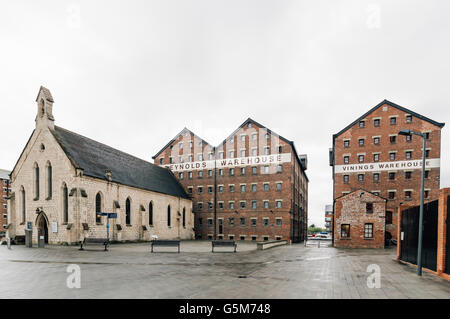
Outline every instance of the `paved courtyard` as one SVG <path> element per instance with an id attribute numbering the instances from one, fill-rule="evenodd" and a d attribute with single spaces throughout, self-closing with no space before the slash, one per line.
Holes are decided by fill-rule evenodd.
<path id="1" fill-rule="evenodd" d="M 211 253 L 209 241 L 188 241 L 182 243 L 181 254 L 173 253 L 177 248 L 156 247 L 154 251 L 167 251 L 151 254 L 149 244 L 114 244 L 108 253 L 96 247 L 91 251 L 79 251 L 77 247 L 49 246 L 43 249 L 14 246 L 9 251 L 6 246 L 0 246 L 0 267 L 2 274 L 0 289 L 0 298 L 450 298 L 450 282 L 426 272 L 422 278 L 416 276 L 414 268 L 395 262 L 395 250 L 343 250 L 327 247 L 318 248 L 314 242 L 306 247 L 302 244 L 287 245 L 259 252 L 253 242 L 238 243 L 238 253 Z M 367 284 L 367 267 L 372 264 L 379 265 L 381 272 L 381 288 L 369 288 Z M 68 288 L 66 282 L 69 275 L 66 268 L 71 264 L 77 264 L 81 270 L 81 288 Z"/>

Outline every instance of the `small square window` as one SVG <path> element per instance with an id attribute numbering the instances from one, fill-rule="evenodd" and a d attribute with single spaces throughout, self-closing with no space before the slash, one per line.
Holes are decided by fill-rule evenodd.
<path id="1" fill-rule="evenodd" d="M 375 119 L 374 121 L 374 125 L 375 127 L 379 127 L 380 125 L 380 119 Z"/>
<path id="2" fill-rule="evenodd" d="M 395 125 L 397 122 L 396 121 L 396 117 L 391 117 L 390 119 L 390 123 L 391 125 Z"/>
<path id="3" fill-rule="evenodd" d="M 367 238 L 373 238 L 373 224 L 371 223 L 367 223 L 365 224 L 364 233 L 364 237 Z"/>
<path id="4" fill-rule="evenodd" d="M 343 177 L 344 183 L 347 183 L 345 184 L 349 183 L 349 175 L 344 175 Z"/>
<path id="5" fill-rule="evenodd" d="M 406 123 L 411 123 L 412 121 L 412 115 L 407 115 L 406 118 Z"/>
<path id="6" fill-rule="evenodd" d="M 358 140 L 359 146 L 364 146 L 364 139 L 360 139 Z"/>
<path id="7" fill-rule="evenodd" d="M 345 148 L 349 148 L 350 146 L 350 140 L 345 140 L 344 142 L 344 146 Z"/>
<path id="8" fill-rule="evenodd" d="M 380 143 L 380 138 L 379 137 L 375 137 L 374 139 L 374 143 L 375 145 L 379 145 Z"/>
<path id="9" fill-rule="evenodd" d="M 365 121 L 361 121 L 360 120 L 359 125 L 360 128 L 364 128 L 365 126 Z"/>

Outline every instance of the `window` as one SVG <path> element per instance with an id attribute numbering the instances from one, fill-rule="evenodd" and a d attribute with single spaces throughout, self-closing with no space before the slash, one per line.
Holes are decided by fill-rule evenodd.
<path id="1" fill-rule="evenodd" d="M 198 159 L 199 161 L 203 161 L 203 155 L 202 154 L 198 154 Z"/>
<path id="2" fill-rule="evenodd" d="M 344 156 L 344 163 L 347 164 L 349 163 L 349 156 Z"/>
<path id="3" fill-rule="evenodd" d="M 268 209 L 269 207 L 269 202 L 267 201 L 263 201 L 264 208 Z"/>
<path id="4" fill-rule="evenodd" d="M 246 202 L 245 201 L 241 201 L 240 204 L 241 209 L 245 209 L 246 207 Z"/>
<path id="5" fill-rule="evenodd" d="M 364 174 L 358 174 L 358 182 L 363 182 L 364 180 Z"/>
<path id="6" fill-rule="evenodd" d="M 269 191 L 269 184 L 268 183 L 264 183 L 264 191 Z"/>
<path id="7" fill-rule="evenodd" d="M 392 220 L 393 220 L 392 216 L 392 212 L 390 211 L 386 211 L 385 219 L 385 223 L 388 224 L 392 224 Z"/>
<path id="8" fill-rule="evenodd" d="M 188 156 L 188 161 L 191 162 L 193 162 L 193 156 L 191 155 Z"/>
<path id="9" fill-rule="evenodd" d="M 213 187 L 212 186 L 208 186 L 208 193 L 212 193 L 213 191 Z"/>
<path id="10" fill-rule="evenodd" d="M 364 128 L 365 126 L 365 121 L 361 121 L 360 120 L 359 125 L 360 128 Z"/>
<path id="11" fill-rule="evenodd" d="M 278 146 L 278 152 L 279 154 L 282 153 L 282 146 Z"/>
<path id="12" fill-rule="evenodd" d="M 233 210 L 234 208 L 234 202 L 229 202 L 229 209 Z"/>
<path id="13" fill-rule="evenodd" d="M 172 164 L 173 164 L 173 157 L 169 157 L 169 163 Z"/>
<path id="14" fill-rule="evenodd" d="M 364 161 L 364 155 L 358 155 L 358 161 L 359 163 L 363 163 Z"/>
<path id="15" fill-rule="evenodd" d="M 245 157 L 246 153 L 245 150 L 241 150 L 240 152 L 241 156 L 240 154 L 241 157 Z"/>
<path id="16" fill-rule="evenodd" d="M 252 136 L 252 140 L 257 140 L 257 133 L 253 133 Z"/>
<path id="17" fill-rule="evenodd" d="M 34 187 L 35 195 L 34 199 L 37 200 L 39 199 L 39 183 L 40 185 L 39 178 L 39 167 L 37 163 L 35 163 L 34 166 Z"/>
<path id="18" fill-rule="evenodd" d="M 198 178 L 202 178 L 203 176 L 203 171 L 201 170 L 199 171 L 198 172 Z"/>
<path id="19" fill-rule="evenodd" d="M 149 204 L 149 226 L 153 226 L 153 204 L 151 201 Z"/>
<path id="20" fill-rule="evenodd" d="M 279 182 L 277 183 L 276 184 L 276 190 L 280 191 L 282 188 L 282 184 L 283 183 Z"/>
<path id="21" fill-rule="evenodd" d="M 379 127 L 380 125 L 380 119 L 374 119 L 374 125 L 375 127 Z"/>
<path id="22" fill-rule="evenodd" d="M 224 175 L 223 170 L 224 169 L 219 169 L 219 176 L 223 176 Z"/>
<path id="23" fill-rule="evenodd" d="M 395 191 L 389 191 L 388 194 L 388 198 L 392 200 L 395 199 Z"/>
<path id="24" fill-rule="evenodd" d="M 229 174 L 230 176 L 234 176 L 234 168 L 230 168 L 229 170 Z"/>
<path id="25" fill-rule="evenodd" d="M 391 152 L 390 154 L 389 152 L 389 157 L 391 161 L 394 161 L 396 156 L 396 153 L 395 152 Z"/>
<path id="26" fill-rule="evenodd" d="M 252 174 L 255 175 L 257 174 L 257 167 L 252 167 Z"/>
<path id="27" fill-rule="evenodd" d="M 168 205 L 167 212 L 167 226 L 170 227 L 171 227 L 171 209 L 170 205 Z"/>
<path id="28" fill-rule="evenodd" d="M 430 139 L 430 133 L 428 132 L 424 132 L 426 133 L 422 133 L 425 135 L 425 139 L 428 140 Z"/>
<path id="29" fill-rule="evenodd" d="M 26 194 L 24 189 L 22 185 L 21 189 L 21 193 L 22 207 L 22 222 L 25 223 L 26 219 Z"/>
<path id="30" fill-rule="evenodd" d="M 348 224 L 342 224 L 341 227 L 341 238 L 349 238 L 350 236 L 350 225 Z"/>
<path id="31" fill-rule="evenodd" d="M 375 194 L 373 195 L 379 196 L 379 192 L 375 191 L 371 193 Z"/>
<path id="32" fill-rule="evenodd" d="M 234 158 L 234 151 L 230 151 L 229 153 L 230 155 L 229 156 L 230 158 Z"/>
<path id="33" fill-rule="evenodd" d="M 192 148 L 193 146 L 193 142 L 191 141 L 189 141 L 189 147 Z"/>
<path id="34" fill-rule="evenodd" d="M 200 186 L 198 188 L 198 193 L 201 194 L 203 193 L 203 188 L 204 187 Z"/>
<path id="35" fill-rule="evenodd" d="M 219 209 L 223 209 L 224 207 L 223 202 L 218 202 Z"/>
<path id="36" fill-rule="evenodd" d="M 66 184 L 64 182 L 63 189 L 63 217 L 64 223 L 68 223 L 68 189 Z"/>
<path id="37" fill-rule="evenodd" d="M 378 162 L 379 160 L 379 154 L 373 154 L 374 156 L 374 162 Z"/>
<path id="38" fill-rule="evenodd" d="M 210 218 L 208 218 L 207 222 L 208 220 L 208 225 L 210 228 L 213 224 L 213 220 Z"/>
<path id="39" fill-rule="evenodd" d="M 211 210 L 212 210 L 213 206 L 213 203 L 212 202 L 208 202 L 208 209 Z"/>
<path id="40" fill-rule="evenodd" d="M 277 168 L 277 173 L 281 173 L 282 171 L 282 165 L 278 165 Z"/>
<path id="41" fill-rule="evenodd" d="M 395 142 L 396 144 L 396 137 L 397 136 L 393 135 L 389 137 L 390 141 L 390 143 L 394 144 Z"/>
<path id="42" fill-rule="evenodd" d="M 239 170 L 241 171 L 241 175 L 245 175 L 245 167 L 243 167 Z"/>
<path id="43" fill-rule="evenodd" d="M 406 118 L 406 123 L 411 123 L 412 121 L 412 115 L 407 115 Z"/>
<path id="44" fill-rule="evenodd" d="M 240 185 L 240 188 L 241 192 L 245 192 L 245 185 Z"/>
<path id="45" fill-rule="evenodd" d="M 200 225 L 204 224 L 202 222 L 202 218 L 198 218 L 198 224 Z"/>
<path id="46" fill-rule="evenodd" d="M 251 225 L 252 227 L 256 227 L 257 221 L 257 219 L 253 218 L 251 220 Z"/>
<path id="47" fill-rule="evenodd" d="M 406 159 L 411 159 L 412 155 L 412 152 L 411 151 L 407 151 L 406 153 L 405 151 L 405 155 Z"/>
<path id="48" fill-rule="evenodd" d="M 349 148 L 350 146 L 350 140 L 344 140 L 344 146 L 345 148 Z"/>
<path id="49" fill-rule="evenodd" d="M 282 226 L 282 219 L 281 218 L 277 218 L 276 221 L 276 226 Z"/>
<path id="50" fill-rule="evenodd" d="M 232 226 L 234 225 L 234 218 L 229 218 L 229 225 Z"/>
<path id="51" fill-rule="evenodd" d="M 405 198 L 407 199 L 411 199 L 412 195 L 412 192 L 410 191 L 405 191 Z"/>
<path id="52" fill-rule="evenodd" d="M 203 203 L 200 202 L 197 204 L 198 210 L 202 210 L 203 208 Z"/>
<path id="53" fill-rule="evenodd" d="M 245 235 L 241 235 L 240 238 L 241 241 L 245 241 Z"/>
<path id="54" fill-rule="evenodd" d="M 251 188 L 252 186 L 252 192 L 256 192 L 257 189 L 257 185 L 256 184 L 252 184 Z"/>
<path id="55" fill-rule="evenodd" d="M 191 171 L 189 172 L 188 173 L 188 178 L 191 179 L 193 178 L 193 172 Z"/>
<path id="56" fill-rule="evenodd" d="M 270 151 L 269 147 L 264 147 L 264 154 L 266 155 L 270 155 Z"/>
<path id="57" fill-rule="evenodd" d="M 395 180 L 395 177 L 396 173 L 394 172 L 389 172 L 389 180 Z"/>
<path id="58" fill-rule="evenodd" d="M 364 229 L 364 238 L 373 238 L 373 224 L 371 223 L 366 223 Z"/>
<path id="59" fill-rule="evenodd" d="M 366 213 L 373 213 L 373 203 L 366 203 Z"/>
<path id="60" fill-rule="evenodd" d="M 218 189 L 219 193 L 223 193 L 223 185 L 219 185 L 221 186 L 218 186 Z"/>
<path id="61" fill-rule="evenodd" d="M 282 208 L 282 201 L 278 200 L 277 202 L 276 200 L 276 208 Z"/>
<path id="62" fill-rule="evenodd" d="M 406 135 L 405 138 L 406 142 L 411 142 L 412 140 L 412 135 Z"/>
<path id="63" fill-rule="evenodd" d="M 241 135 L 241 141 L 244 142 L 245 142 L 245 135 Z"/>
<path id="64" fill-rule="evenodd" d="M 164 163 L 164 158 L 160 158 L 160 164 L 163 165 Z"/>
<path id="65" fill-rule="evenodd" d="M 101 194 L 99 193 L 96 194 L 95 205 L 96 219 L 96 223 L 98 223 L 98 224 L 102 222 L 101 215 L 98 213 L 102 212 L 102 201 Z"/>
<path id="66" fill-rule="evenodd" d="M 256 200 L 252 200 L 252 209 L 256 209 L 257 207 L 257 201 Z"/>
<path id="67" fill-rule="evenodd" d="M 182 215 L 182 226 L 185 227 L 186 225 L 186 210 L 187 209 L 183 208 Z"/>
<path id="68" fill-rule="evenodd" d="M 268 174 L 269 172 L 269 166 L 264 166 L 264 174 Z"/>
<path id="69" fill-rule="evenodd" d="M 375 137 L 374 139 L 374 143 L 375 145 L 379 145 L 380 143 L 380 138 L 379 137 Z"/>
<path id="70" fill-rule="evenodd" d="M 412 172 L 410 171 L 406 171 L 405 174 L 405 179 L 411 179 L 412 175 Z"/>
<path id="71" fill-rule="evenodd" d="M 131 225 L 131 202 L 129 198 L 127 198 L 126 201 L 126 223 L 127 225 Z"/>
<path id="72" fill-rule="evenodd" d="M 52 166 L 50 162 L 49 162 L 47 166 L 47 199 L 51 199 L 52 197 Z"/>
<path id="73" fill-rule="evenodd" d="M 430 150 L 426 150 L 425 153 L 425 157 L 428 158 L 429 158 L 430 154 Z"/>
<path id="74" fill-rule="evenodd" d="M 229 185 L 229 190 L 230 192 L 234 192 L 234 185 Z"/>
<path id="75" fill-rule="evenodd" d="M 364 139 L 360 139 L 358 140 L 359 146 L 364 146 Z"/>
<path id="76" fill-rule="evenodd" d="M 390 120 L 390 124 L 392 125 L 396 125 L 397 121 L 396 123 L 396 117 L 391 117 Z"/>
<path id="77" fill-rule="evenodd" d="M 379 180 L 380 174 L 378 173 L 373 173 L 373 180 L 374 182 L 378 182 Z"/>
<path id="78" fill-rule="evenodd" d="M 183 174 L 181 171 L 179 174 L 179 179 L 182 180 L 183 178 Z"/>
<path id="79" fill-rule="evenodd" d="M 265 135 L 265 139 L 269 139 L 270 137 L 269 133 L 266 133 Z"/>
<path id="80" fill-rule="evenodd" d="M 191 194 L 193 193 L 193 188 L 192 187 L 188 187 L 188 193 Z"/>
<path id="81" fill-rule="evenodd" d="M 252 151 L 252 156 L 257 156 L 257 148 L 253 148 Z"/>
<path id="82" fill-rule="evenodd" d="M 245 218 L 240 218 L 240 223 L 241 225 L 245 225 Z"/>
<path id="83" fill-rule="evenodd" d="M 429 178 L 429 174 L 430 172 L 431 171 L 427 170 L 425 172 L 424 178 Z"/>
<path id="84" fill-rule="evenodd" d="M 344 175 L 343 178 L 345 184 L 348 184 L 349 182 L 349 175 Z"/>
<path id="85" fill-rule="evenodd" d="M 429 196 L 429 190 L 424 190 L 424 198 L 428 198 Z"/>
<path id="86" fill-rule="evenodd" d="M 262 219 L 264 220 L 264 225 L 266 228 L 269 224 L 269 219 L 267 218 Z"/>

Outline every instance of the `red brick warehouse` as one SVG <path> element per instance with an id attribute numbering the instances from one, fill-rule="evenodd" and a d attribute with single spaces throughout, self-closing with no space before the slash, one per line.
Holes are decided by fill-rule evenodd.
<path id="1" fill-rule="evenodd" d="M 298 155 L 293 142 L 278 135 L 269 129 L 249 118 L 217 147 L 211 145 L 186 128 L 178 134 L 153 157 L 156 164 L 165 166 L 172 170 L 193 200 L 193 212 L 195 216 L 195 231 L 197 239 L 213 239 L 215 234 L 217 239 L 251 240 L 256 241 L 281 239 L 296 242 L 306 239 L 308 204 L 308 179 L 306 175 L 307 163 L 306 155 Z"/>
<path id="2" fill-rule="evenodd" d="M 0 169 L 0 238 L 5 237 L 6 233 L 7 223 L 7 199 L 9 195 L 10 192 L 9 175 L 10 172 L 5 170 Z"/>
<path id="3" fill-rule="evenodd" d="M 437 199 L 440 186 L 440 164 L 441 130 L 444 125 L 389 101 L 384 100 L 337 133 L 333 135 L 333 145 L 330 151 L 330 164 L 333 168 L 333 197 L 334 201 L 339 197 L 359 189 L 364 189 L 387 199 L 385 220 L 386 226 L 386 237 L 395 239 L 397 235 L 397 209 L 400 204 L 413 205 L 419 204 L 420 198 L 420 186 L 422 155 L 422 138 L 415 136 L 402 136 L 397 133 L 402 129 L 408 129 L 427 134 L 426 157 L 425 193 L 425 200 Z"/>

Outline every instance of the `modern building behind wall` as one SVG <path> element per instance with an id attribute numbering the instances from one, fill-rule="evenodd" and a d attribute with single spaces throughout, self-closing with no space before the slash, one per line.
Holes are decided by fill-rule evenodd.
<path id="1" fill-rule="evenodd" d="M 227 239 L 260 241 L 281 239 L 297 242 L 304 240 L 307 230 L 308 198 L 308 179 L 306 175 L 307 163 L 306 155 L 298 155 L 293 142 L 282 137 L 253 120 L 249 118 L 218 146 L 214 147 L 186 128 L 178 134 L 153 157 L 156 164 L 170 168 L 192 198 L 195 217 L 195 231 L 197 239 Z"/>
<path id="2" fill-rule="evenodd" d="M 425 200 L 437 199 L 440 185 L 440 164 L 441 130 L 444 124 L 433 120 L 389 101 L 384 100 L 337 133 L 333 135 L 333 146 L 330 150 L 330 164 L 333 168 L 333 200 L 356 190 L 362 189 L 387 199 L 385 219 L 386 237 L 397 239 L 397 210 L 399 205 L 417 205 L 420 200 L 420 185 L 423 141 L 419 136 L 406 137 L 398 134 L 401 129 L 408 129 L 427 134 L 426 155 Z"/>
<path id="3" fill-rule="evenodd" d="M 7 199 L 9 195 L 10 190 L 9 175 L 10 172 L 6 170 L 0 169 L 0 224 L 0 238 L 1 238 L 5 237 L 6 233 L 7 223 Z"/>

